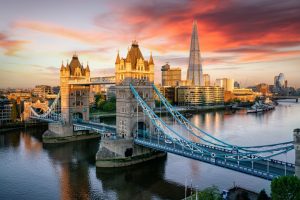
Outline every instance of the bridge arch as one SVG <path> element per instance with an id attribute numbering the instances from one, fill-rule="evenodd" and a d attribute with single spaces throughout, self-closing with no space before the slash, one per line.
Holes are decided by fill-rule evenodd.
<path id="1" fill-rule="evenodd" d="M 141 137 L 148 136 L 148 135 L 150 132 L 150 126 L 148 122 L 149 121 L 145 121 L 141 119 L 139 121 L 134 123 L 132 128 L 131 131 L 131 137 Z"/>
<path id="2" fill-rule="evenodd" d="M 74 112 L 72 115 L 72 119 L 75 120 L 83 120 L 83 113 L 81 112 Z"/>

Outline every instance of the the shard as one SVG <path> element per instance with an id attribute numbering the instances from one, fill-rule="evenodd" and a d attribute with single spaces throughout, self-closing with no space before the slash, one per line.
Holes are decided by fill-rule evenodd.
<path id="1" fill-rule="evenodd" d="M 201 59 L 199 45 L 198 37 L 197 22 L 195 21 L 194 20 L 193 25 L 192 34 L 190 47 L 189 64 L 187 74 L 187 80 L 190 81 L 191 84 L 195 86 L 202 86 L 204 85 L 203 76 Z"/>

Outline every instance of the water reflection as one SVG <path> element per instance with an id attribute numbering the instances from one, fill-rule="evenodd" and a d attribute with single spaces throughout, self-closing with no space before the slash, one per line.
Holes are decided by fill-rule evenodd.
<path id="1" fill-rule="evenodd" d="M 119 169 L 96 169 L 95 164 L 95 155 L 98 149 L 99 143 L 98 139 L 62 144 L 42 144 L 41 139 L 41 135 L 46 129 L 31 129 L 24 131 L 16 131 L 0 135 L 0 152 L 0 156 L 5 154 L 1 149 L 11 150 L 14 155 L 18 157 L 19 163 L 7 162 L 7 166 L 0 165 L 0 169 L 12 168 L 9 170 L 19 172 L 15 164 L 22 168 L 35 169 L 19 177 L 17 172 L 9 174 L 6 180 L 14 180 L 15 190 L 12 190 L 8 193 L 3 193 L 6 189 L 5 179 L 0 179 L 0 199 L 10 197 L 20 199 L 40 199 L 33 193 L 43 192 L 46 199 L 54 199 L 53 191 L 57 191 L 57 198 L 64 199 L 154 199 L 178 199 L 184 197 L 184 186 L 165 179 L 165 168 L 166 158 L 161 158 L 156 160 L 125 168 Z M 30 191 L 23 190 L 23 184 L 28 184 L 34 186 L 34 189 Z M 40 158 L 43 158 L 42 165 L 36 166 L 36 162 L 40 162 Z M 3 159 L 10 161 L 11 157 L 10 153 Z M 16 180 L 23 179 L 24 175 L 27 183 L 20 182 Z M 56 180 L 53 181 L 47 180 L 50 176 Z M 24 191 L 18 194 L 16 190 Z M 52 190 L 47 193 L 48 187 Z M 23 163 L 21 157 L 25 158 Z"/>
<path id="2" fill-rule="evenodd" d="M 104 191 L 105 190 L 113 190 L 116 194 L 118 199 L 152 199 L 158 197 L 161 199 L 178 199 L 184 197 L 184 187 L 169 181 L 165 180 L 165 166 L 166 158 L 161 158 L 156 160 L 121 169 L 115 169 L 111 170 L 105 169 L 97 169 L 97 178 L 102 181 Z"/>
<path id="3" fill-rule="evenodd" d="M 56 169 L 59 178 L 61 195 L 61 199 L 90 199 L 90 192 L 89 167 L 95 163 L 95 155 L 98 148 L 99 140 L 95 139 L 97 140 L 80 141 L 72 143 L 60 144 L 44 144 L 44 148 L 48 154 L 49 158 L 51 158 L 53 165 Z"/>
<path id="4" fill-rule="evenodd" d="M 121 169 L 95 169 L 95 155 L 98 149 L 99 139 L 62 144 L 43 145 L 40 138 L 46 127 L 36 129 L 31 128 L 21 131 L 13 131 L 0 134 L 0 199 L 180 199 L 184 197 L 184 186 L 186 179 L 189 185 L 191 180 L 202 189 L 215 184 L 221 189 L 226 189 L 234 183 L 252 190 L 258 190 L 262 188 L 269 190 L 269 182 L 264 180 L 189 159 L 170 154 L 165 158 Z M 292 140 L 292 129 L 299 127 L 300 111 L 300 104 L 282 103 L 275 110 L 259 115 L 249 115 L 242 113 L 228 114 L 222 111 L 196 114 L 190 119 L 198 126 L 222 139 L 232 143 L 243 145 L 274 143 L 280 141 Z M 294 151 L 281 158 L 290 162 L 294 162 Z M 115 123 L 114 119 L 104 119 L 111 124 Z"/>

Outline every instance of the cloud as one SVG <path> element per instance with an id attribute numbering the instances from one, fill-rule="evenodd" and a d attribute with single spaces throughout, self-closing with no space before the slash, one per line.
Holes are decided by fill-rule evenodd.
<path id="1" fill-rule="evenodd" d="M 30 41 L 20 40 L 16 40 L 10 39 L 8 35 L 5 34 L 0 32 L 0 48 L 3 48 L 5 53 L 5 55 L 9 56 L 13 56 L 17 54 L 16 53 L 22 49 L 25 44 L 29 42 Z"/>
<path id="2" fill-rule="evenodd" d="M 121 40 L 131 41 L 134 37 L 142 41 L 145 47 L 162 53 L 170 51 L 187 51 L 189 47 L 193 18 L 198 20 L 198 25 L 201 50 L 208 52 L 228 53 L 229 51 L 237 53 L 256 53 L 258 52 L 271 53 L 279 48 L 299 46 L 300 28 L 300 2 L 296 0 L 286 1 L 277 0 L 247 1 L 208 1 L 182 0 L 166 1 L 143 1 L 117 2 L 110 2 L 109 12 L 101 14 L 94 19 L 95 25 L 109 29 L 115 29 L 119 33 Z M 225 48 L 230 49 L 225 52 Z"/>
<path id="3" fill-rule="evenodd" d="M 98 41 L 100 41 L 106 39 L 107 35 L 105 35 L 102 30 L 102 32 L 98 31 L 86 31 L 67 28 L 63 26 L 51 23 L 35 21 L 28 21 L 25 20 L 21 21 L 16 21 L 13 25 L 14 28 L 20 28 L 32 30 L 44 33 L 61 37 L 73 40 L 79 41 L 90 44 L 94 44 Z"/>

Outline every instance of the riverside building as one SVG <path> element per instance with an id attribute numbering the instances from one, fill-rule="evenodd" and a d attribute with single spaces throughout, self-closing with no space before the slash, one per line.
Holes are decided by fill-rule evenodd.
<path id="1" fill-rule="evenodd" d="M 177 104 L 185 106 L 190 105 L 196 106 L 207 105 L 217 105 L 224 104 L 224 89 L 220 87 L 216 86 L 182 86 L 177 88 L 176 89 L 176 96 Z"/>

